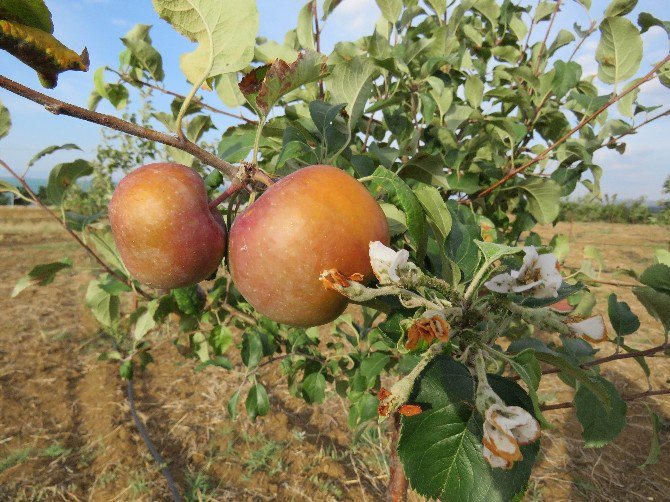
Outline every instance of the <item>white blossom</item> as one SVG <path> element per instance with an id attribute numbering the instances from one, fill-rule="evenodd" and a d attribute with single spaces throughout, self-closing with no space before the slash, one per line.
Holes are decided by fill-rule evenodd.
<path id="1" fill-rule="evenodd" d="M 370 242 L 369 250 L 369 254 L 373 272 L 381 284 L 391 284 L 400 282 L 399 270 L 408 267 L 409 252 L 405 250 L 396 251 L 386 246 L 379 241 Z"/>
<path id="2" fill-rule="evenodd" d="M 525 256 L 520 269 L 497 275 L 484 284 L 491 291 L 502 293 L 522 293 L 537 298 L 550 298 L 558 296 L 558 290 L 562 283 L 562 277 L 558 270 L 556 257 L 552 254 L 538 255 L 536 248 L 532 246 L 524 247 Z"/>
<path id="3" fill-rule="evenodd" d="M 590 341 L 595 343 L 603 341 L 607 338 L 607 331 L 604 319 L 602 315 L 598 315 L 581 321 L 567 323 L 568 327 L 573 334 L 580 336 Z"/>
<path id="4" fill-rule="evenodd" d="M 484 457 L 492 467 L 510 469 L 515 461 L 523 459 L 519 446 L 528 444 L 538 439 L 540 435 L 540 425 L 532 415 L 522 408 L 517 406 L 507 406 L 501 402 L 488 406 L 485 414 L 483 443 L 484 447 Z"/>

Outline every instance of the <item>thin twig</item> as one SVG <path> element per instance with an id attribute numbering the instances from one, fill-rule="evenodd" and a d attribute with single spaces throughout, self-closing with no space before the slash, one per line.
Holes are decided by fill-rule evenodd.
<path id="1" fill-rule="evenodd" d="M 130 84 L 139 84 L 157 91 L 177 98 L 182 100 L 186 99 L 186 96 L 149 82 L 140 79 L 134 78 L 129 75 L 120 72 L 108 67 L 106 69 L 120 77 L 124 81 Z M 241 114 L 237 114 L 220 109 L 205 103 L 201 100 L 194 100 L 194 104 L 199 106 L 212 112 L 220 114 L 241 120 L 249 124 L 256 124 L 256 121 Z"/>
<path id="2" fill-rule="evenodd" d="M 622 396 L 623 401 L 631 401 L 647 397 L 670 394 L 670 389 L 661 389 L 657 390 L 651 390 L 644 392 Z M 551 411 L 561 409 L 571 408 L 575 406 L 573 402 L 562 402 L 558 403 L 549 405 L 542 405 L 541 408 L 542 411 Z"/>
<path id="3" fill-rule="evenodd" d="M 43 106 L 50 112 L 57 115 L 64 115 L 73 117 L 114 129 L 131 135 L 177 148 L 194 156 L 207 165 L 216 168 L 231 179 L 238 173 L 238 168 L 213 154 L 201 148 L 189 140 L 174 135 L 163 133 L 128 122 L 113 116 L 99 113 L 68 103 L 61 101 L 29 88 L 0 75 L 0 87 Z"/>
<path id="4" fill-rule="evenodd" d="M 528 168 L 543 160 L 554 150 L 568 139 L 576 132 L 592 121 L 611 106 L 636 89 L 644 83 L 654 79 L 657 71 L 670 60 L 670 55 L 667 55 L 662 61 L 655 65 L 652 70 L 634 84 L 621 93 L 612 95 L 608 101 L 591 114 L 582 119 L 579 123 L 568 132 L 538 155 L 517 168 L 511 170 L 500 179 L 470 199 L 463 202 L 467 203 L 486 196 L 515 176 L 523 172 Z"/>
<path id="5" fill-rule="evenodd" d="M 67 225 L 55 212 L 41 201 L 25 180 L 16 173 L 10 166 L 0 159 L 0 165 L 8 171 L 23 187 L 37 205 L 55 219 L 70 235 L 95 261 L 109 273 L 122 282 L 135 290 L 145 298 L 149 299 L 153 298 L 148 294 L 139 287 L 135 286 L 125 277 L 114 270 L 102 260 L 92 248 L 91 248 L 71 229 Z"/>
<path id="6" fill-rule="evenodd" d="M 568 59 L 568 62 L 572 61 L 572 60 L 576 54 L 579 49 L 590 35 L 595 31 L 598 25 L 597 21 L 592 21 L 590 26 L 585 35 L 576 45 L 572 53 Z"/>
<path id="7" fill-rule="evenodd" d="M 242 190 L 246 186 L 241 182 L 233 182 L 228 188 L 217 197 L 210 202 L 209 205 L 210 210 L 215 208 L 227 199 L 232 195 Z"/>
<path id="8" fill-rule="evenodd" d="M 670 109 L 668 109 L 663 112 L 653 116 L 645 120 L 639 124 L 631 128 L 627 131 L 611 139 L 606 143 L 603 143 L 599 148 L 603 148 L 615 144 L 622 138 L 633 133 L 643 126 L 652 122 L 662 117 L 670 115 Z"/>
<path id="9" fill-rule="evenodd" d="M 173 478 L 166 464 L 150 438 L 144 424 L 137 413 L 135 405 L 134 394 L 133 379 L 127 381 L 127 398 L 129 405 L 131 415 L 141 437 L 165 479 L 172 496 L 173 501 L 180 502 L 183 500 L 177 488 Z"/>
<path id="10" fill-rule="evenodd" d="M 318 14 L 318 8 L 317 1 L 315 0 L 312 3 L 312 12 L 314 21 L 314 25 L 315 33 L 314 31 L 315 39 L 316 50 L 319 54 L 321 52 L 320 48 L 320 38 L 321 30 L 319 25 Z M 319 99 L 323 99 L 324 95 L 325 95 L 323 79 L 319 79 L 318 83 L 319 91 Z"/>
<path id="11" fill-rule="evenodd" d="M 556 6 L 551 18 L 549 25 L 547 29 L 541 46 L 539 50 L 535 67 L 533 72 L 536 77 L 538 74 L 542 56 L 546 48 L 547 41 L 550 33 L 554 24 L 556 18 L 559 11 L 562 0 L 557 0 Z"/>
<path id="12" fill-rule="evenodd" d="M 587 368 L 616 360 L 638 357 L 643 357 L 652 355 L 670 348 L 670 344 L 665 343 L 660 345 L 646 350 L 614 354 L 586 362 L 580 365 L 581 368 Z M 563 370 L 559 368 L 549 368 L 542 371 L 543 375 L 558 373 Z"/>

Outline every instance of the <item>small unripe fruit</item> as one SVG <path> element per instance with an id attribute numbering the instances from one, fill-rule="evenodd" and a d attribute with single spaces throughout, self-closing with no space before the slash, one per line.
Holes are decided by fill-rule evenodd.
<path id="1" fill-rule="evenodd" d="M 263 195 L 235 219 L 230 231 L 229 252 L 229 265 L 236 286 L 248 302 L 259 312 L 278 322 L 304 327 L 320 325 L 334 320 L 346 308 L 347 300 L 335 291 L 327 290 L 319 280 L 320 274 L 327 269 L 336 269 L 347 276 L 356 273 L 362 273 L 366 281 L 373 277 L 369 256 L 369 243 L 375 241 L 389 244 L 389 232 L 386 218 L 378 203 L 361 183 L 345 172 L 334 167 L 318 165 L 305 168 L 288 175 L 269 188 Z"/>
<path id="2" fill-rule="evenodd" d="M 216 208 L 210 210 L 206 190 L 202 179 L 195 171 L 183 165 L 174 163 L 156 163 L 140 167 L 123 178 L 114 192 L 109 208 L 109 217 L 115 242 L 125 265 L 132 276 L 142 283 L 158 288 L 170 289 L 182 287 L 204 280 L 217 270 L 225 251 L 226 231 L 224 222 Z"/>

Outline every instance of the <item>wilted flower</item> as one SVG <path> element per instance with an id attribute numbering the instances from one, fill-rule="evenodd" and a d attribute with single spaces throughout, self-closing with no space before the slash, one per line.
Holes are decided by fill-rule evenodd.
<path id="1" fill-rule="evenodd" d="M 400 282 L 401 278 L 399 274 L 402 274 L 403 270 L 407 271 L 416 267 L 412 264 L 408 262 L 409 256 L 409 252 L 403 249 L 396 251 L 386 246 L 379 241 L 370 242 L 369 249 L 370 262 L 375 275 L 381 284 L 391 284 Z"/>
<path id="2" fill-rule="evenodd" d="M 522 408 L 517 406 L 507 406 L 500 402 L 488 407 L 485 414 L 483 442 L 484 450 L 484 457 L 492 467 L 497 468 L 510 469 L 515 461 L 523 459 L 519 446 L 528 444 L 538 439 L 540 435 L 540 425 L 532 415 Z"/>
<path id="3" fill-rule="evenodd" d="M 420 340 L 425 341 L 428 345 L 436 339 L 440 341 L 448 341 L 449 337 L 449 331 L 450 327 L 443 315 L 437 314 L 427 317 L 424 313 L 424 317 L 416 320 L 409 328 L 405 348 L 412 350 L 416 348 Z"/>
<path id="4" fill-rule="evenodd" d="M 598 315 L 587 319 L 575 322 L 568 322 L 567 325 L 570 331 L 575 335 L 580 336 L 594 343 L 605 341 L 607 337 L 607 329 L 602 315 Z"/>
<path id="5" fill-rule="evenodd" d="M 336 269 L 323 270 L 319 278 L 325 288 L 337 291 L 339 291 L 338 286 L 344 289 L 352 285 L 350 281 L 359 282 L 363 280 L 364 276 L 359 273 L 355 273 L 347 277 Z"/>
<path id="6" fill-rule="evenodd" d="M 521 269 L 497 275 L 484 284 L 489 290 L 501 293 L 522 293 L 537 298 L 549 298 L 558 296 L 558 290 L 562 283 L 562 277 L 558 270 L 556 257 L 552 254 L 538 255 L 536 248 L 532 246 L 524 247 L 525 255 Z"/>

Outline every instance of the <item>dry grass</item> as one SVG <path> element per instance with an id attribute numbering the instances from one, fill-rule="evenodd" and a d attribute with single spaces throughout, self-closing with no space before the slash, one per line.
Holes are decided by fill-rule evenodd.
<path id="1" fill-rule="evenodd" d="M 82 302 L 91 262 L 36 210 L 0 208 L 0 384 L 0 500 L 154 501 L 167 499 L 167 488 L 133 428 L 115 366 L 95 360 L 101 346 L 94 323 Z M 179 356 L 166 335 L 155 338 L 154 358 L 158 361 L 137 382 L 138 409 L 188 500 L 344 500 L 371 501 L 383 499 L 387 475 L 385 430 L 373 429 L 355 441 L 346 426 L 346 404 L 334 394 L 324 407 L 311 407 L 292 397 L 277 366 L 268 366 L 259 378 L 271 391 L 271 413 L 254 424 L 242 419 L 232 423 L 225 409 L 226 400 L 240 384 L 242 375 L 214 369 L 194 374 L 193 365 Z M 544 455 L 536 467 L 527 500 L 667 500 L 670 492 L 670 463 L 663 461 L 645 471 L 636 468 L 645 461 L 651 436 L 649 417 L 644 403 L 631 404 L 629 424 L 616 442 L 602 449 L 582 449 L 579 426 L 571 410 L 550 413 L 556 428 L 543 434 Z M 598 245 L 608 261 L 604 276 L 611 278 L 616 267 L 642 268 L 651 261 L 653 247 L 667 247 L 670 233 L 657 227 L 586 224 L 577 226 L 559 225 L 557 231 L 571 235 L 572 255 L 567 267 L 578 267 L 585 243 Z M 36 264 L 68 255 L 75 263 L 74 269 L 61 275 L 48 288 L 28 289 L 12 301 L 8 295 L 19 276 Z M 660 332 L 629 291 L 606 287 L 596 289 L 601 300 L 614 290 L 643 318 L 645 327 L 630 343 L 638 348 L 649 347 L 659 341 Z M 648 386 L 638 366 L 631 360 L 608 365 L 606 372 L 623 392 L 641 392 Z M 571 390 L 551 375 L 540 389 L 546 399 L 569 400 Z M 654 359 L 654 387 L 663 386 L 670 373 L 667 359 Z M 670 419 L 669 401 L 652 397 L 645 402 L 666 420 Z M 662 456 L 670 453 L 668 429 L 662 431 Z M 549 237 L 555 229 L 544 228 L 541 235 Z"/>

